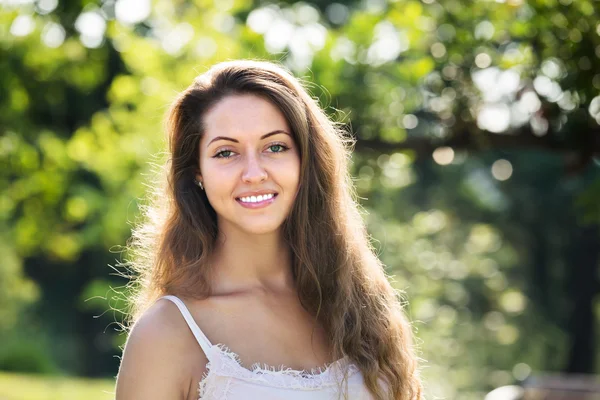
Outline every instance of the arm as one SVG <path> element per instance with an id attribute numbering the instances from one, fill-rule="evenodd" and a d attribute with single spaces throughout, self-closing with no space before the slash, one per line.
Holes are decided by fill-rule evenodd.
<path id="1" fill-rule="evenodd" d="M 159 301 L 150 308 L 135 324 L 126 343 L 116 383 L 116 400 L 184 400 L 188 395 L 190 383 L 190 372 L 198 368 L 196 359 L 195 369 L 190 354 L 190 345 L 188 329 L 177 310 L 172 310 L 175 306 L 165 301 Z"/>

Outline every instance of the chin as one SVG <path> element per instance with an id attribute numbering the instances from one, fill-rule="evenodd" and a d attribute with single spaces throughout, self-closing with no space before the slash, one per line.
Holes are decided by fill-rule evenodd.
<path id="1" fill-rule="evenodd" d="M 267 220 L 269 219 L 262 220 L 250 218 L 246 220 L 243 219 L 236 222 L 239 229 L 245 232 L 252 234 L 259 235 L 275 233 L 281 229 L 283 221 L 277 220 Z"/>
<path id="2" fill-rule="evenodd" d="M 241 227 L 242 230 L 250 234 L 259 235 L 271 234 L 279 231 L 281 227 L 281 224 L 277 225 L 273 225 L 269 224 L 270 225 L 261 225 L 245 226 Z"/>

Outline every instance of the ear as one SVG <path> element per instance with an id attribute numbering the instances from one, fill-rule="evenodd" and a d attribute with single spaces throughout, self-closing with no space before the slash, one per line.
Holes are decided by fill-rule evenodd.
<path id="1" fill-rule="evenodd" d="M 195 176 L 195 179 L 200 182 L 202 182 L 202 176 L 200 172 L 198 171 Z"/>

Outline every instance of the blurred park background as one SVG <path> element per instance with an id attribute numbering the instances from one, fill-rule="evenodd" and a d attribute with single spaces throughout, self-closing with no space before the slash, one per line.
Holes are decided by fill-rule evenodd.
<path id="1" fill-rule="evenodd" d="M 110 399 L 125 337 L 119 330 L 125 280 L 117 275 L 123 251 L 154 164 L 164 159 L 163 116 L 173 97 L 213 63 L 241 57 L 281 61 L 302 79 L 335 120 L 345 123 L 357 139 L 351 167 L 373 242 L 399 289 L 404 290 L 424 363 L 423 374 L 427 399 L 481 399 L 493 389 L 549 373 L 596 374 L 600 370 L 598 332 L 600 316 L 599 288 L 600 235 L 600 2 L 596 0 L 351 0 L 347 1 L 187 0 L 0 0 L 0 399 Z"/>

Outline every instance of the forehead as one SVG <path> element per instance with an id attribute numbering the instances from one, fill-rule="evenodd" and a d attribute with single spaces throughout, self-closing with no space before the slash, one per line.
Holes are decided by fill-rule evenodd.
<path id="1" fill-rule="evenodd" d="M 203 139 L 208 141 L 212 137 L 222 135 L 228 135 L 240 137 L 260 136 L 268 132 L 278 129 L 289 131 L 289 127 L 283 113 L 269 101 L 261 97 L 250 94 L 239 94 L 227 96 L 215 104 L 205 115 L 203 119 L 204 131 Z"/>

